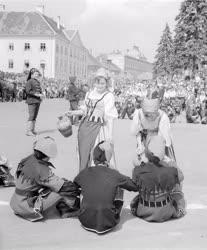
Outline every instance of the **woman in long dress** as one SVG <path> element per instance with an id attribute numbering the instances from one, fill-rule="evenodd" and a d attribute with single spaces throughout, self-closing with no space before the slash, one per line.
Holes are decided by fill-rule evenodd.
<path id="1" fill-rule="evenodd" d="M 95 80 L 95 86 L 93 90 L 87 93 L 85 99 L 84 103 L 79 110 L 75 111 L 69 111 L 67 115 L 82 115 L 84 116 L 79 126 L 78 133 L 78 144 L 79 166 L 80 171 L 84 169 L 90 165 L 92 158 L 92 153 L 95 146 L 101 141 L 105 140 L 113 142 L 113 133 L 114 119 L 118 118 L 118 114 L 115 105 L 115 99 L 113 93 L 108 90 L 109 84 L 109 78 L 105 69 L 100 68 L 97 73 Z M 113 157 L 111 164 L 115 167 L 115 158 Z"/>

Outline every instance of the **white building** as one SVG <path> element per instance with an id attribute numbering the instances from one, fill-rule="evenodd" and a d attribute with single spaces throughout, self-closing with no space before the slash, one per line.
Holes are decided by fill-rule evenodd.
<path id="1" fill-rule="evenodd" d="M 125 51 L 127 52 L 122 52 L 118 50 L 116 51 L 111 52 L 113 53 L 108 54 L 108 59 L 109 59 L 116 65 L 126 74 L 132 75 L 135 78 L 140 78 L 138 77 L 144 74 L 142 73 L 148 73 L 152 75 L 153 64 L 147 61 L 145 57 L 142 55 L 138 49 L 139 48 L 135 46 L 130 50 Z"/>
<path id="2" fill-rule="evenodd" d="M 79 77 L 87 77 L 87 69 L 86 50 L 81 41 L 78 31 L 73 31 L 73 35 L 69 36 L 70 31 L 66 31 L 64 27 L 60 23 L 60 16 L 55 22 L 53 19 L 46 16 L 41 11 L 31 12 L 10 12 L 2 11 L 0 14 L 0 53 L 1 57 L 0 64 L 0 71 L 20 73 L 26 70 L 35 67 L 41 70 L 45 77 L 61 79 L 67 79 L 71 75 L 75 75 Z M 75 59 L 71 61 L 71 53 L 74 54 Z"/>
<path id="3" fill-rule="evenodd" d="M 78 79 L 84 79 L 86 78 L 88 73 L 87 70 L 87 50 L 84 46 L 82 42 L 78 31 L 76 30 L 67 30 L 66 33 L 66 35 L 69 41 L 70 41 L 69 46 L 69 75 L 72 75 L 77 76 Z"/>

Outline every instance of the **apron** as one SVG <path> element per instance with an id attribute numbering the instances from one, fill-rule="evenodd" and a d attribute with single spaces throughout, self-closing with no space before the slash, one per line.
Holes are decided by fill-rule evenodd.
<path id="1" fill-rule="evenodd" d="M 84 169 L 90 165 L 92 158 L 92 152 L 95 145 L 96 139 L 101 129 L 104 124 L 104 120 L 103 117 L 97 116 L 94 114 L 95 108 L 96 110 L 97 104 L 110 92 L 106 92 L 100 99 L 96 101 L 94 105 L 88 104 L 87 107 L 87 113 L 85 117 L 82 120 L 79 127 L 78 132 L 78 143 L 79 163 L 79 171 L 83 170 Z"/>

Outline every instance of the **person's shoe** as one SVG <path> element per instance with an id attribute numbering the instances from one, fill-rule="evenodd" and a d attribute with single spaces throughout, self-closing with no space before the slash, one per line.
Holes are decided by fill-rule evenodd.
<path id="1" fill-rule="evenodd" d="M 35 136 L 35 134 L 33 132 L 33 121 L 28 121 L 27 125 L 27 129 L 26 134 L 28 136 Z"/>
<path id="2" fill-rule="evenodd" d="M 5 174 L 2 178 L 4 188 L 5 187 L 11 187 L 15 186 L 15 182 L 14 177 L 10 174 L 12 173 L 7 173 L 9 174 Z"/>
<path id="3" fill-rule="evenodd" d="M 37 135 L 37 131 L 36 133 L 35 128 L 36 121 L 32 121 L 32 129 L 31 129 L 33 134 L 36 135 Z"/>

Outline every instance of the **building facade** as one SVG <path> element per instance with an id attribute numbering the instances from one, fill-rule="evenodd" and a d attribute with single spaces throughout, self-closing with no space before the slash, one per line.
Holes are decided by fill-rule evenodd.
<path id="1" fill-rule="evenodd" d="M 78 31 L 76 30 L 67 30 L 66 33 L 66 35 L 69 41 L 70 41 L 69 46 L 69 54 L 68 58 L 69 66 L 69 75 L 71 75 L 75 76 L 79 79 L 82 80 L 86 78 L 87 78 L 88 73 L 87 70 L 87 62 L 88 64 L 87 57 L 87 50 L 84 46 L 82 42 Z"/>
<path id="2" fill-rule="evenodd" d="M 108 54 L 108 59 L 109 59 L 122 70 L 123 73 L 133 76 L 135 78 L 139 79 L 139 75 L 143 75 L 143 73 L 147 73 L 152 75 L 153 65 L 153 64 L 147 61 L 145 57 L 141 54 L 141 56 L 140 57 L 140 52 L 136 54 L 137 49 L 132 48 L 134 49 L 132 50 L 127 50 L 126 52 L 122 52 L 118 50 L 116 51 L 111 52 L 113 53 Z"/>
<path id="3" fill-rule="evenodd" d="M 81 78 L 87 76 L 87 69 L 86 50 L 81 41 L 78 31 L 74 31 L 72 36 L 68 36 L 68 32 L 60 23 L 60 18 L 55 21 L 38 11 L 36 12 L 8 12 L 2 11 L 0 14 L 0 52 L 1 56 L 0 65 L 0 70 L 7 72 L 21 73 L 34 67 L 39 69 L 45 77 L 67 80 L 70 75 L 74 75 Z"/>

